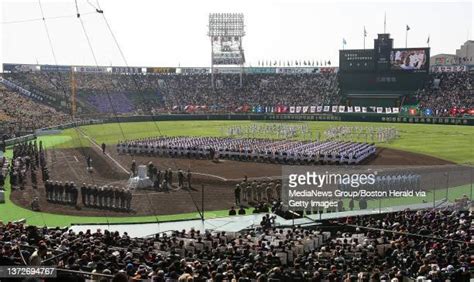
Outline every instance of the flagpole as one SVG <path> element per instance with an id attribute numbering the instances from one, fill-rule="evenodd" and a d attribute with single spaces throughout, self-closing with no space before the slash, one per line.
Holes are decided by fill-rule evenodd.
<path id="1" fill-rule="evenodd" d="M 384 14 L 384 35 L 386 32 L 386 11 Z"/>
<path id="2" fill-rule="evenodd" d="M 406 41 L 405 48 L 407 48 L 407 44 L 408 32 L 408 28 L 406 28 Z"/>
<path id="3" fill-rule="evenodd" d="M 363 38 L 363 48 L 365 51 L 365 42 L 366 32 L 365 27 L 364 25 Z"/>

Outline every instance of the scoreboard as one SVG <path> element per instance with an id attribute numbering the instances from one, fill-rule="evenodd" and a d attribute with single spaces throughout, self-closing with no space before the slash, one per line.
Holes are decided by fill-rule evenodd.
<path id="1" fill-rule="evenodd" d="M 343 93 L 358 92 L 375 92 L 380 91 L 380 93 L 401 92 L 408 94 L 422 88 L 429 72 L 429 48 L 407 48 L 401 49 L 393 48 L 393 41 L 388 34 L 379 34 L 377 39 L 374 40 L 374 49 L 354 50 L 340 50 L 339 83 L 341 89 Z"/>
<path id="2" fill-rule="evenodd" d="M 340 71 L 355 72 L 371 72 L 375 71 L 374 50 L 344 50 L 340 52 Z"/>

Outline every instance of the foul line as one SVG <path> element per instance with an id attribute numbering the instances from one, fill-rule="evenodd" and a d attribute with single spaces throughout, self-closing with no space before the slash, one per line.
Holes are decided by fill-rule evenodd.
<path id="1" fill-rule="evenodd" d="M 130 173 L 130 171 L 129 171 L 125 168 L 116 160 L 109 155 L 109 154 L 106 153 L 102 155 L 104 155 L 106 156 L 116 164 L 116 166 L 123 170 L 128 176 Z M 100 153 L 102 153 L 102 148 L 90 137 L 86 134 L 80 129 L 78 127 L 78 131 L 86 138 L 90 140 L 89 141 L 99 149 Z"/>

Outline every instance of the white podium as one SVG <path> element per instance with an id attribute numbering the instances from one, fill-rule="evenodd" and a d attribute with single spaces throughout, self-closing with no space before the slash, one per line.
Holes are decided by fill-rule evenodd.
<path id="1" fill-rule="evenodd" d="M 136 177 L 131 177 L 128 182 L 128 185 L 129 189 L 140 189 L 149 188 L 153 186 L 153 183 L 147 175 L 147 167 L 144 165 L 139 165 L 138 168 L 138 172 Z"/>

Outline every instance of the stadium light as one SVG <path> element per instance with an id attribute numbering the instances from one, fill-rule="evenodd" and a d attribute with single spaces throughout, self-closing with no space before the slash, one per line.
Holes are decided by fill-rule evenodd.
<path id="1" fill-rule="evenodd" d="M 212 87 L 214 87 L 214 65 L 240 65 L 240 82 L 241 88 L 243 83 L 242 81 L 243 65 L 245 62 L 245 57 L 242 45 L 242 39 L 245 35 L 244 15 L 241 13 L 209 13 L 208 33 L 211 43 L 211 79 Z"/>

